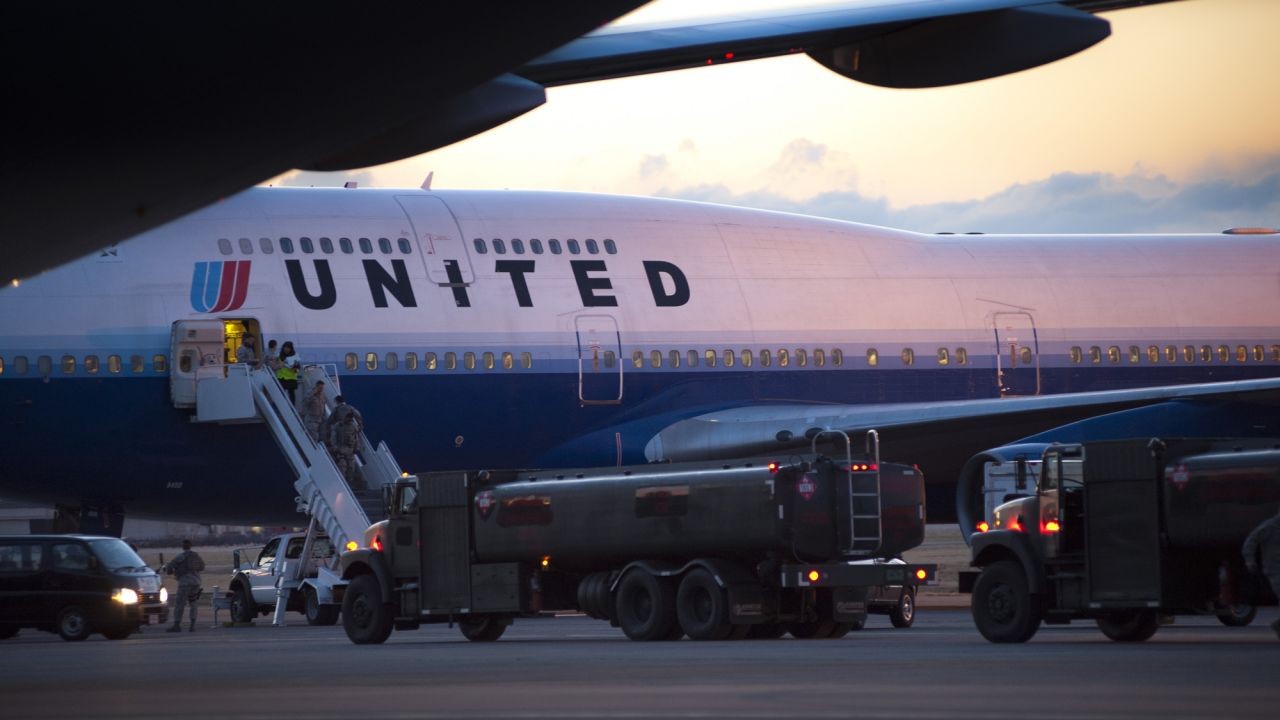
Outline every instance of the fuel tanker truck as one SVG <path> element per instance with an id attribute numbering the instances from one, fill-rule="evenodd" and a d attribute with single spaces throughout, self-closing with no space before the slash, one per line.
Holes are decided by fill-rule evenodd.
<path id="1" fill-rule="evenodd" d="M 355 643 L 381 643 L 395 630 L 414 629 L 425 623 L 456 623 L 465 637 L 474 641 L 497 640 L 514 619 L 543 612 L 576 610 L 619 627 L 631 640 L 719 640 L 790 635 L 804 639 L 840 637 L 865 619 L 868 588 L 883 585 L 922 585 L 936 583 L 936 566 L 855 561 L 899 555 L 924 541 L 924 478 L 914 466 L 880 462 L 870 435 L 867 454 L 834 459 L 816 455 L 575 470 L 436 472 L 409 477 L 388 490 L 389 519 L 369 527 L 362 547 L 350 542 L 342 558 L 342 617 L 348 637 Z"/>
<path id="2" fill-rule="evenodd" d="M 992 642 L 1024 642 L 1033 636 L 1042 623 L 1065 624 L 1078 619 L 1094 620 L 1108 639 L 1125 642 L 1144 641 L 1179 614 L 1217 615 L 1227 625 L 1248 625 L 1257 606 L 1277 603 L 1264 578 L 1249 575 L 1240 554 L 1243 541 L 1258 524 L 1275 515 L 1280 502 L 1280 450 L 1273 439 L 1155 439 L 1147 438 L 1066 445 L 1048 444 L 1039 459 L 1039 473 L 1028 493 L 997 506 L 991 518 L 978 521 L 970 540 L 973 570 L 960 573 L 960 591 L 972 592 L 971 611 L 979 633 Z M 984 455 L 974 459 L 992 463 L 994 456 Z M 1019 458 L 1025 457 L 1028 446 L 1019 446 Z"/>

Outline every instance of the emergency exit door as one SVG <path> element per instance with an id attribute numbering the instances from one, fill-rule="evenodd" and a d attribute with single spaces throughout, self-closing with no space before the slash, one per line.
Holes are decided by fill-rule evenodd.
<path id="1" fill-rule="evenodd" d="M 996 347 L 996 381 L 1001 397 L 1039 395 L 1041 391 L 1041 384 L 1037 334 L 1033 316 L 1026 311 L 994 312 L 993 319 Z"/>
<path id="2" fill-rule="evenodd" d="M 620 336 L 616 322 L 611 315 L 580 315 L 575 317 L 575 326 L 578 350 L 578 398 L 581 405 L 604 404 L 620 404 L 623 393 L 623 373 L 620 355 Z"/>
<path id="3" fill-rule="evenodd" d="M 418 251 L 423 260 L 429 280 L 439 286 L 450 287 L 466 286 L 474 282 L 474 275 L 464 239 L 459 226 L 452 213 L 440 198 L 425 193 L 420 195 L 395 196 L 397 201 L 405 212 L 412 226 Z"/>
<path id="4" fill-rule="evenodd" d="M 197 380 L 202 368 L 214 368 L 220 373 L 223 365 L 225 347 L 224 322 L 219 319 L 204 320 L 187 320 L 174 322 L 171 331 L 171 359 L 170 380 L 171 398 L 175 407 L 195 407 L 197 395 Z"/>

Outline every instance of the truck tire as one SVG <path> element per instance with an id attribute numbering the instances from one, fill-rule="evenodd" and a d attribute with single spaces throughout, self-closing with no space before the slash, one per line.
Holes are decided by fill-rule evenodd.
<path id="1" fill-rule="evenodd" d="M 392 613 L 383 600 L 379 584 L 376 577 L 372 575 L 358 575 L 352 580 L 345 593 L 341 612 L 345 632 L 352 642 L 358 644 L 380 644 L 388 638 L 392 630 L 393 624 Z"/>
<path id="2" fill-rule="evenodd" d="M 507 625 L 496 618 L 484 616 L 472 616 L 463 618 L 458 623 L 462 634 L 467 640 L 475 642 L 490 642 L 498 640 L 504 633 Z"/>
<path id="3" fill-rule="evenodd" d="M 624 633 L 631 640 L 648 641 L 670 639 L 673 633 L 684 633 L 678 624 L 675 606 L 675 594 L 670 581 L 657 577 L 642 569 L 634 569 L 626 574 L 618 586 L 616 604 L 616 616 Z"/>
<path id="4" fill-rule="evenodd" d="M 68 606 L 59 613 L 56 626 L 58 634 L 66 641 L 84 641 L 91 633 L 91 628 L 87 616 L 82 609 L 76 606 Z"/>
<path id="5" fill-rule="evenodd" d="M 684 634 L 695 640 L 725 640 L 732 634 L 734 627 L 729 621 L 727 593 L 705 569 L 697 568 L 685 575 L 678 587 L 676 599 L 677 617 Z"/>
<path id="6" fill-rule="evenodd" d="M 1098 618 L 1096 623 L 1105 636 L 1114 641 L 1121 642 L 1142 642 L 1153 636 L 1158 628 L 1158 618 L 1155 610 L 1128 610 L 1115 612 L 1108 616 Z"/>
<path id="7" fill-rule="evenodd" d="M 890 614 L 890 618 L 892 623 L 895 628 L 908 628 L 912 626 L 914 621 L 915 607 L 915 592 L 910 588 L 904 587 L 896 604 Z"/>
<path id="8" fill-rule="evenodd" d="M 1253 605 L 1245 603 L 1238 603 L 1225 607 L 1217 616 L 1219 621 L 1224 625 L 1230 627 L 1242 627 L 1247 626 L 1252 623 L 1256 616 L 1257 612 L 1257 607 Z"/>
<path id="9" fill-rule="evenodd" d="M 334 605 L 323 605 L 319 603 L 317 594 L 314 588 L 308 586 L 304 590 L 304 614 L 309 625 L 316 626 L 330 626 L 336 623 L 341 609 Z"/>
<path id="10" fill-rule="evenodd" d="M 825 639 L 830 637 L 835 630 L 836 624 L 832 621 L 814 621 L 791 623 L 787 625 L 787 632 L 797 639 Z"/>
<path id="11" fill-rule="evenodd" d="M 247 587 L 243 585 L 239 585 L 230 592 L 230 604 L 229 613 L 232 621 L 236 623 L 245 623 L 252 622 L 257 613 L 257 608 Z"/>
<path id="12" fill-rule="evenodd" d="M 974 586 L 971 602 L 971 611 L 976 626 L 985 639 L 995 643 L 1020 643 L 1029 640 L 1037 631 L 1042 618 L 1042 611 L 1036 599 L 1032 597 L 1023 568 L 1018 562 L 1005 560 L 993 563 L 983 568 Z"/>

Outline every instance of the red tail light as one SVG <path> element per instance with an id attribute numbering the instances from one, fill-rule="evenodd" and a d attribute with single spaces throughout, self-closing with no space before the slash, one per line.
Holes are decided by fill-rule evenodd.
<path id="1" fill-rule="evenodd" d="M 382 542 L 380 536 L 375 535 L 372 541 L 372 546 L 375 551 L 381 552 L 383 548 Z"/>
<path id="2" fill-rule="evenodd" d="M 976 529 L 980 532 L 987 532 L 990 528 L 989 524 L 985 521 L 982 521 L 977 524 Z"/>
<path id="3" fill-rule="evenodd" d="M 779 469 L 779 464 L 776 462 L 770 462 L 767 466 L 768 470 L 772 473 L 777 473 Z"/>

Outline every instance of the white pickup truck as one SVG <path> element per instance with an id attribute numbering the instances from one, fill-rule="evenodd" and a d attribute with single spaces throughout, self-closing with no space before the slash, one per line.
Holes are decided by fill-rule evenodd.
<path id="1" fill-rule="evenodd" d="M 241 561 L 243 550 L 237 550 L 234 557 L 235 567 L 227 592 L 232 620 L 236 622 L 249 622 L 259 615 L 271 615 L 276 608 L 279 589 L 283 586 L 290 591 L 286 609 L 303 613 L 310 625 L 333 625 L 339 617 L 340 606 L 329 602 L 331 594 L 319 589 L 315 581 L 320 567 L 330 563 L 334 555 L 334 549 L 326 536 L 320 534 L 313 542 L 311 555 L 301 573 L 296 573 L 296 563 L 301 562 L 306 536 L 305 532 L 284 534 L 274 537 L 259 551 L 256 561 Z"/>

